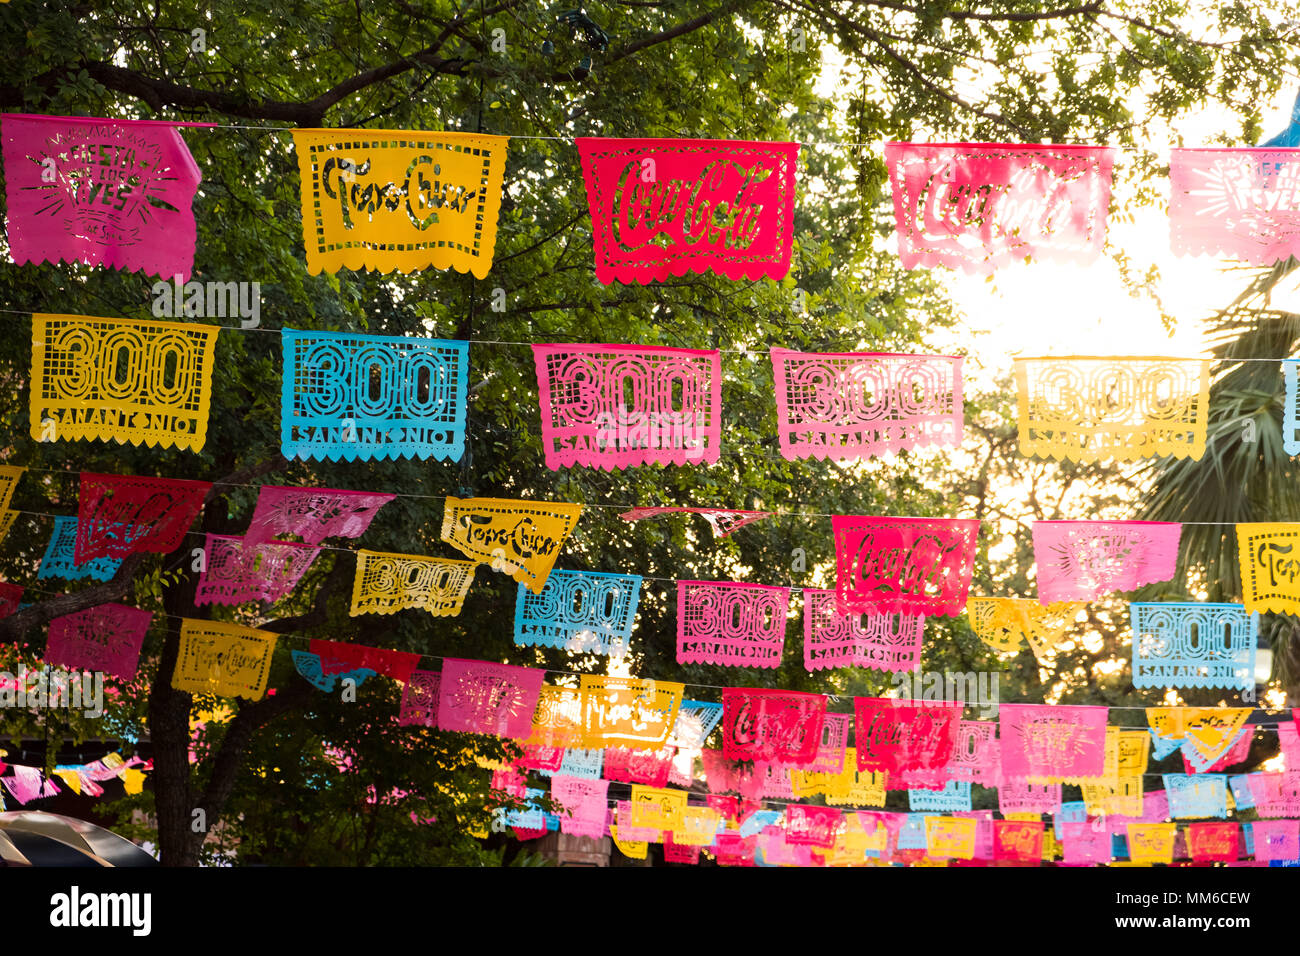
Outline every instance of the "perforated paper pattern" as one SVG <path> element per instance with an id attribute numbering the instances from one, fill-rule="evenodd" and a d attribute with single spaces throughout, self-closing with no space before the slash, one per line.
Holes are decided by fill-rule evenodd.
<path id="1" fill-rule="evenodd" d="M 476 562 L 451 559 L 375 552 L 362 549 L 357 551 L 357 567 L 354 579 L 350 617 L 369 613 L 385 615 L 412 608 L 422 609 L 434 616 L 458 616 L 474 578 Z"/>
<path id="2" fill-rule="evenodd" d="M 109 603 L 52 619 L 49 626 L 49 635 L 44 656 L 44 663 L 81 671 L 102 672 L 126 682 L 135 676 L 142 643 L 153 616 L 151 612 L 119 604 Z"/>
<path id="3" fill-rule="evenodd" d="M 206 440 L 217 327 L 196 323 L 38 314 L 33 314 L 30 431 L 37 442 L 94 440 L 200 451 Z"/>
<path id="4" fill-rule="evenodd" d="M 553 570 L 540 594 L 534 594 L 522 584 L 518 586 L 514 623 L 515 643 L 520 646 L 548 646 L 567 650 L 620 657 L 627 653 L 640 597 L 641 576 L 635 575 L 559 570 Z"/>
<path id="5" fill-rule="evenodd" d="M 750 688 L 724 687 L 722 691 L 724 756 L 729 760 L 763 760 L 803 766 L 815 758 L 820 741 L 827 700 L 821 695 L 790 691 L 780 691 Z"/>
<path id="6" fill-rule="evenodd" d="M 1038 661 L 1045 662 L 1050 659 L 1057 644 L 1086 605 L 1082 602 L 1056 602 L 1045 607 L 1037 601 L 1030 599 L 983 597 L 970 597 L 966 603 L 972 630 L 985 644 L 1001 652 L 1013 652 L 1019 650 L 1021 639 L 1026 640 Z"/>
<path id="7" fill-rule="evenodd" d="M 1300 149 L 1262 148 L 1173 148 L 1170 152 L 1170 207 L 1169 216 L 1171 247 L 1176 255 L 1220 255 L 1258 266 L 1270 266 L 1300 252 Z"/>
<path id="8" fill-rule="evenodd" d="M 181 545 L 185 534 L 197 516 L 212 485 L 207 482 L 137 476 L 95 474 L 82 472 L 79 486 L 77 537 L 73 554 L 80 563 L 103 557 L 121 559 L 135 552 L 169 553 Z"/>
<path id="9" fill-rule="evenodd" d="M 859 698 L 855 699 L 855 741 L 859 770 L 882 771 L 892 776 L 895 772 L 915 770 L 929 771 L 944 768 L 951 758 L 956 740 L 962 712 L 962 705 L 940 703 L 928 704 L 904 703 L 892 698 Z"/>
<path id="10" fill-rule="evenodd" d="M 919 670 L 925 618 L 922 614 L 890 613 L 886 614 L 842 613 L 837 608 L 835 591 L 805 588 L 802 592 L 804 603 L 804 665 L 808 671 L 844 667 L 865 667 L 887 672 L 914 671 Z"/>
<path id="11" fill-rule="evenodd" d="M 1077 778 L 1102 776 L 1105 768 L 1106 725 L 1108 713 L 1107 707 L 1083 706 L 1002 704 L 999 709 L 1003 774 L 1010 778 L 1039 777 Z"/>
<path id="12" fill-rule="evenodd" d="M 180 634 L 180 645 L 171 685 L 177 689 L 196 694 L 210 694 L 259 700 L 264 696 L 277 637 L 274 633 L 225 622 L 183 619 Z"/>
<path id="13" fill-rule="evenodd" d="M 359 538 L 367 529 L 381 507 L 395 499 L 393 494 L 330 489 L 275 486 L 261 486 L 256 506 L 244 539 L 249 544 L 257 543 L 284 535 L 297 535 L 307 544 L 319 544 L 331 537 Z"/>
<path id="14" fill-rule="evenodd" d="M 476 561 L 489 563 L 493 570 L 508 574 L 537 594 L 541 593 L 560 551 L 583 511 L 582 504 L 489 498 L 463 499 L 447 496 L 440 538 Z"/>
<path id="15" fill-rule="evenodd" d="M 37 577 L 43 579 L 56 577 L 68 580 L 79 580 L 87 578 L 100 581 L 110 580 L 116 573 L 121 563 L 118 559 L 100 558 L 84 563 L 77 563 L 74 558 L 75 546 L 77 535 L 77 518 L 69 516 L 55 516 L 51 538 L 40 564 Z"/>
<path id="16" fill-rule="evenodd" d="M 949 616 L 959 614 L 966 603 L 979 530 L 978 520 L 835 516 L 831 518 L 837 557 L 837 607 L 841 612 L 894 613 Z"/>
<path id="17" fill-rule="evenodd" d="M 1242 605 L 1193 603 L 1132 603 L 1130 607 L 1133 631 L 1133 683 L 1135 687 L 1215 687 L 1253 689 L 1258 614 L 1247 614 Z"/>
<path id="18" fill-rule="evenodd" d="M 246 602 L 259 601 L 272 604 L 290 595 L 319 555 L 319 547 L 289 542 L 267 542 L 251 545 L 239 537 L 209 534 L 205 538 L 206 567 L 199 575 L 194 601 L 196 606 L 207 604 L 235 605 Z"/>
<path id="19" fill-rule="evenodd" d="M 397 721 L 400 726 L 419 726 L 436 728 L 441 674 L 436 672 L 413 670 L 404 687 Z"/>
<path id="20" fill-rule="evenodd" d="M 649 679 L 606 677 L 584 674 L 579 679 L 582 707 L 583 731 L 587 747 L 602 747 L 605 742 L 658 747 L 666 741 L 675 724 L 684 689 L 684 684 Z"/>
<path id="21" fill-rule="evenodd" d="M 774 668 L 780 665 L 784 644 L 790 592 L 788 588 L 735 582 L 677 581 L 677 621 L 678 627 L 677 661 L 682 664 L 707 663 L 726 666 Z"/>
<path id="22" fill-rule="evenodd" d="M 721 359 L 719 351 L 628 345 L 588 344 L 542 344 L 533 346 L 540 402 L 541 434 L 547 467 L 553 470 L 577 465 L 611 471 L 651 463 L 683 465 L 712 463 L 718 460 L 721 430 Z"/>
<path id="23" fill-rule="evenodd" d="M 1038 521 L 1033 524 L 1032 532 L 1038 579 L 1039 603 L 1046 605 L 1056 601 L 1092 600 L 1110 592 L 1135 590 L 1147 584 L 1171 580 L 1175 574 L 1181 525 L 1177 523 L 1134 521 Z"/>
<path id="24" fill-rule="evenodd" d="M 446 658 L 443 663 L 442 676 L 439 692 L 438 725 L 440 729 L 487 734 L 521 740 L 530 736 L 533 717 L 545 672 L 537 669 L 485 662 Z"/>

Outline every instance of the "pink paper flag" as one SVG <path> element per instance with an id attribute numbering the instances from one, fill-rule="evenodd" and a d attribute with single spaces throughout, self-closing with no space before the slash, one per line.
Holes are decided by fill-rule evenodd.
<path id="1" fill-rule="evenodd" d="M 986 787 L 995 787 L 1001 784 L 1001 755 L 1000 742 L 997 737 L 998 725 L 991 721 L 978 721 L 960 720 L 952 756 L 945 769 L 952 780 L 968 780 Z"/>
<path id="2" fill-rule="evenodd" d="M 1277 728 L 1280 752 L 1284 756 L 1286 766 L 1293 769 L 1300 768 L 1300 730 L 1293 719 L 1292 721 L 1280 721 Z M 1253 738 L 1253 734 L 1249 732 L 1243 736 L 1247 741 L 1247 751 L 1249 748 L 1249 741 Z M 1241 762 L 1240 759 L 1234 762 Z"/>
<path id="3" fill-rule="evenodd" d="M 722 689 L 724 754 L 728 760 L 767 760 L 802 766 L 815 758 L 820 740 L 827 702 L 823 695 L 792 691 L 781 691 L 752 688 L 726 687 Z"/>
<path id="4" fill-rule="evenodd" d="M 855 704 L 857 766 L 859 771 L 895 773 L 912 770 L 938 770 L 946 766 L 952 755 L 963 708 L 961 704 L 902 702 L 898 699 L 856 697 Z"/>
<path id="5" fill-rule="evenodd" d="M 633 522 L 675 513 L 687 513 L 700 514 L 708 521 L 713 530 L 715 537 L 725 538 L 740 528 L 770 516 L 771 512 L 685 507 L 648 506 L 632 508 L 618 516 L 626 521 Z"/>
<path id="6" fill-rule="evenodd" d="M 205 540 L 206 566 L 199 576 L 194 601 L 195 606 L 207 604 L 235 605 L 255 601 L 273 604 L 290 595 L 319 555 L 320 547 L 292 542 L 269 541 L 253 544 L 234 536 L 207 534 Z"/>
<path id="7" fill-rule="evenodd" d="M 756 866 L 754 857 L 760 834 L 742 838 L 739 833 L 719 833 L 712 848 L 719 866 Z"/>
<path id="8" fill-rule="evenodd" d="M 212 484 L 208 482 L 140 476 L 94 474 L 82 472 L 80 478 L 74 559 L 78 565 L 102 558 L 120 560 L 136 552 L 169 553 L 180 547 L 186 533 L 201 509 Z"/>
<path id="9" fill-rule="evenodd" d="M 925 617 L 920 614 L 903 614 L 841 613 L 837 607 L 835 591 L 805 588 L 803 592 L 804 604 L 804 665 L 809 672 L 827 668 L 862 667 L 893 672 L 911 672 L 919 669 Z"/>
<path id="10" fill-rule="evenodd" d="M 359 538 L 367 529 L 380 508 L 396 498 L 393 494 L 314 488 L 263 486 L 243 541 L 249 544 L 256 544 L 286 534 L 300 536 L 305 543 L 315 546 L 330 537 Z"/>
<path id="11" fill-rule="evenodd" d="M 1177 523 L 1135 521 L 1036 521 L 1032 530 L 1038 578 L 1038 599 L 1043 606 L 1057 601 L 1090 600 L 1115 591 L 1130 591 L 1151 583 L 1170 581 L 1175 575 L 1181 525 Z"/>
<path id="12" fill-rule="evenodd" d="M 1062 787 L 1061 783 L 1051 784 L 1031 784 L 1022 779 L 1007 779 L 1004 778 L 999 787 L 999 811 L 1004 815 L 1012 813 L 1042 813 L 1055 814 L 1060 811 L 1062 800 Z"/>
<path id="13" fill-rule="evenodd" d="M 196 234 L 192 202 L 202 176 L 175 124 L 165 122 L 7 114 L 0 117 L 8 214 L 8 238 L 14 263 L 76 262 L 187 280 L 192 272 Z"/>
<path id="14" fill-rule="evenodd" d="M 813 805 L 792 804 L 786 807 L 786 840 L 789 844 L 816 846 L 830 848 L 835 845 L 837 835 L 843 823 L 843 814 L 840 809 Z"/>
<path id="15" fill-rule="evenodd" d="M 437 727 L 438 702 L 441 673 L 417 670 L 413 670 L 404 686 L 397 722 L 399 726 L 421 726 L 433 728 Z"/>
<path id="16" fill-rule="evenodd" d="M 676 750 L 672 747 L 666 747 L 656 750 L 635 749 L 623 747 L 606 747 L 604 754 L 603 774 L 605 778 L 612 781 L 643 784 L 658 788 L 665 787 L 671 773 L 672 763 Z"/>
<path id="17" fill-rule="evenodd" d="M 1255 802 L 1255 810 L 1258 816 L 1272 818 L 1300 816 L 1300 770 L 1291 770 L 1278 773 L 1252 773 L 1246 776 Z"/>
<path id="18" fill-rule="evenodd" d="M 1105 864 L 1111 861 L 1111 833 L 1107 827 L 1094 827 L 1092 821 L 1066 822 L 1061 825 L 1065 864 L 1078 865 Z"/>
<path id="19" fill-rule="evenodd" d="M 152 618 L 153 613 L 113 602 L 52 619 L 44 659 L 46 664 L 84 671 L 100 671 L 125 681 L 132 679 L 136 673 L 142 644 Z"/>
<path id="20" fill-rule="evenodd" d="M 446 658 L 443 664 L 439 701 L 438 726 L 443 730 L 488 734 L 521 740 L 530 737 L 533 717 L 545 675 L 545 670 L 479 661 Z"/>
<path id="21" fill-rule="evenodd" d="M 801 766 L 790 764 L 805 772 L 839 774 L 843 772 L 847 745 L 853 718 L 852 714 L 831 713 L 824 714 L 821 736 L 815 757 L 811 762 Z"/>
<path id="22" fill-rule="evenodd" d="M 701 849 L 699 845 L 683 846 L 677 844 L 666 838 L 663 844 L 665 863 L 698 864 Z"/>
<path id="23" fill-rule="evenodd" d="M 677 621 L 678 625 L 677 661 L 682 664 L 707 663 L 725 666 L 775 668 L 779 666 L 784 647 L 790 588 L 747 583 L 690 581 L 678 581 Z"/>
<path id="24" fill-rule="evenodd" d="M 1259 861 L 1290 860 L 1300 859 L 1300 820 L 1256 820 L 1252 825 L 1255 853 L 1255 859 Z"/>
<path id="25" fill-rule="evenodd" d="M 1104 245 L 1115 150 L 1107 147 L 976 143 L 925 144 L 892 142 L 885 145 L 885 160 L 890 169 L 900 258 L 907 269 L 943 265 L 975 274 L 989 274 L 1006 264 L 1034 259 L 1086 265 L 1096 260 Z"/>
<path id="26" fill-rule="evenodd" d="M 972 575 L 979 528 L 979 520 L 843 516 L 832 517 L 837 559 L 837 608 L 844 613 L 895 613 L 955 616 L 964 610 Z"/>
<path id="27" fill-rule="evenodd" d="M 551 795 L 556 805 L 562 809 L 559 814 L 561 832 L 567 835 L 583 836 L 598 839 L 604 837 L 608 804 L 608 781 L 601 779 L 579 778 L 556 773 L 552 778 Z"/>
<path id="28" fill-rule="evenodd" d="M 1097 706 L 1002 704 L 999 710 L 1003 774 L 1009 778 L 1042 777 L 1100 777 L 1104 772 L 1106 726 L 1109 708 Z"/>
<path id="29" fill-rule="evenodd" d="M 604 345 L 535 344 L 533 348 L 539 392 L 542 440 L 547 468 L 554 470 L 575 465 L 612 471 L 649 463 L 684 465 L 717 462 L 719 454 L 721 423 L 721 363 L 719 351 L 631 345 Z"/>
<path id="30" fill-rule="evenodd" d="M 790 267 L 798 144 L 712 140 L 576 138 L 591 214 L 597 280 L 604 284 L 663 281 L 692 272 L 713 272 L 734 280 L 783 279 Z"/>
<path id="31" fill-rule="evenodd" d="M 655 843 L 661 842 L 663 835 L 662 831 L 647 827 L 635 827 L 631 825 L 632 811 L 630 801 L 618 801 L 616 815 L 618 830 L 618 836 L 621 841 Z"/>
<path id="32" fill-rule="evenodd" d="M 1170 159 L 1170 224 L 1171 248 L 1176 255 L 1224 255 L 1255 266 L 1270 266 L 1300 253 L 1300 150 L 1289 148 L 1173 148 Z"/>
<path id="33" fill-rule="evenodd" d="M 770 351 L 774 369 L 780 452 L 788 460 L 811 458 L 841 460 L 866 458 L 929 445 L 960 446 L 963 424 L 961 357 L 879 353 L 807 353 L 775 348 Z"/>

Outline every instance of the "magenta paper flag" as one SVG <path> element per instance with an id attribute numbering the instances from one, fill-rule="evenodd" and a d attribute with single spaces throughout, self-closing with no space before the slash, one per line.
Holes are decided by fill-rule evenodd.
<path id="1" fill-rule="evenodd" d="M 19 610 L 24 590 L 22 586 L 0 581 L 0 619 L 7 617 Z"/>
<path id="2" fill-rule="evenodd" d="M 577 465 L 610 471 L 651 463 L 682 465 L 712 463 L 718 461 L 721 424 L 721 363 L 719 351 L 632 345 L 587 345 L 547 344 L 533 346 L 539 394 L 542 442 L 547 467 L 553 470 Z"/>
<path id="3" fill-rule="evenodd" d="M 120 560 L 136 552 L 169 553 L 181 546 L 185 534 L 198 514 L 212 485 L 208 482 L 140 476 L 94 474 L 82 472 L 80 478 L 74 559 L 79 565 L 101 558 Z"/>
<path id="4" fill-rule="evenodd" d="M 367 529 L 380 508 L 396 498 L 393 494 L 314 488 L 262 486 L 244 541 L 249 544 L 255 544 L 284 535 L 298 535 L 306 544 L 317 545 L 329 537 L 359 538 Z"/>
<path id="5" fill-rule="evenodd" d="M 1300 730 L 1294 720 L 1288 722 L 1283 720 L 1278 723 L 1277 732 L 1281 753 L 1285 759 L 1286 766 L 1293 768 L 1300 768 Z M 1229 766 L 1243 761 L 1246 757 L 1233 754 L 1237 759 L 1219 761 Z M 1247 752 L 1249 748 L 1249 741 L 1254 738 L 1252 733 L 1246 733 L 1241 736 L 1248 742 L 1246 748 Z M 1226 768 L 1217 764 L 1209 769 L 1212 771 Z M 1230 755 L 1237 748 L 1230 748 Z"/>
<path id="6" fill-rule="evenodd" d="M 192 202 L 202 176 L 176 125 L 211 125 L 73 117 L 6 114 L 0 117 L 8 214 L 8 235 L 12 258 L 16 264 L 51 262 L 80 263 L 187 280 L 192 272 L 196 234 Z"/>
<path id="7" fill-rule="evenodd" d="M 1278 773 L 1266 773 L 1258 772 L 1247 775 L 1248 784 L 1255 802 L 1255 810 L 1258 816 L 1271 818 L 1300 816 L 1300 770 L 1291 770 Z"/>
<path id="8" fill-rule="evenodd" d="M 1269 266 L 1300 254 L 1300 150 L 1289 148 L 1173 148 L 1170 157 L 1170 202 L 1169 215 L 1171 248 L 1176 255 L 1222 255 L 1255 266 Z"/>
<path id="9" fill-rule="evenodd" d="M 420 726 L 436 728 L 439 702 L 440 672 L 412 670 L 403 690 L 397 722 L 399 726 Z"/>
<path id="10" fill-rule="evenodd" d="M 1088 265 L 1096 260 L 1104 246 L 1115 150 L 1107 147 L 978 143 L 927 144 L 892 142 L 885 144 L 885 160 L 890 172 L 900 259 L 906 268 L 946 266 L 974 274 L 989 274 L 1003 266 L 1032 259 Z"/>
<path id="11" fill-rule="evenodd" d="M 586 187 L 592 224 L 596 278 L 602 283 L 646 284 L 708 270 L 734 280 L 783 279 L 789 270 L 792 245 L 796 162 L 800 144 L 709 140 L 584 138 L 575 138 Z"/>
<path id="12" fill-rule="evenodd" d="M 1051 784 L 1032 784 L 1022 779 L 1004 779 L 998 788 L 999 794 L 999 810 L 1004 816 L 1013 813 L 1042 813 L 1055 814 L 1059 812 L 1062 802 L 1062 787 L 1061 783 Z"/>
<path id="13" fill-rule="evenodd" d="M 604 748 L 603 775 L 605 779 L 618 782 L 639 783 L 658 788 L 665 787 L 671 773 L 672 763 L 676 750 L 672 747 L 664 747 L 657 750 L 612 746 Z"/>
<path id="14" fill-rule="evenodd" d="M 997 787 L 1001 782 L 1001 755 L 1000 742 L 997 737 L 998 725 L 991 721 L 960 720 L 952 757 L 945 769 L 953 780 L 974 782 L 986 787 Z"/>
<path id="15" fill-rule="evenodd" d="M 842 613 L 837 609 L 836 591 L 805 588 L 803 592 L 804 606 L 804 665 L 809 672 L 829 668 L 862 667 L 892 672 L 911 672 L 919 669 L 925 617 L 919 614 L 887 613 Z"/>
<path id="16" fill-rule="evenodd" d="M 1075 865 L 1105 864 L 1111 861 L 1111 834 L 1108 827 L 1094 827 L 1090 821 L 1061 823 L 1063 855 L 1064 863 Z"/>
<path id="17" fill-rule="evenodd" d="M 11 767 L 13 775 L 0 780 L 21 806 L 38 798 L 56 795 L 60 790 L 52 780 L 45 781 L 39 768 L 17 765 Z"/>
<path id="18" fill-rule="evenodd" d="M 101 672 L 125 681 L 135 677 L 142 644 L 153 616 L 151 612 L 119 604 L 109 603 L 52 619 L 44 659 L 46 664 L 82 671 Z"/>
<path id="19" fill-rule="evenodd" d="M 271 541 L 250 545 L 246 540 L 233 536 L 206 534 L 204 548 L 206 566 L 200 574 L 194 599 L 194 605 L 212 604 L 233 605 L 254 601 L 272 604 L 290 595 L 318 556 L 320 548 L 305 544 Z"/>
<path id="20" fill-rule="evenodd" d="M 696 845 L 684 846 L 675 843 L 670 839 L 665 839 L 663 846 L 665 863 L 698 864 L 701 847 Z"/>
<path id="21" fill-rule="evenodd" d="M 725 538 L 740 528 L 770 516 L 771 512 L 686 507 L 648 506 L 633 508 L 618 515 L 621 519 L 631 522 L 659 517 L 669 514 L 682 513 L 699 514 L 708 521 L 716 537 Z"/>
<path id="22" fill-rule="evenodd" d="M 807 353 L 775 348 L 770 351 L 774 370 L 780 453 L 789 460 L 810 458 L 840 460 L 866 458 L 931 445 L 959 447 L 963 434 L 962 357 L 879 353 Z"/>
<path id="23" fill-rule="evenodd" d="M 1100 706 L 1002 704 L 999 709 L 1002 762 L 1002 773 L 1009 778 L 1044 777 L 1078 778 L 1102 776 L 1104 772 L 1106 728 L 1108 708 Z"/>
<path id="24" fill-rule="evenodd" d="M 552 800 L 560 809 L 559 815 L 561 832 L 567 835 L 582 836 L 598 839 L 604 837 L 608 804 L 608 781 L 601 779 L 579 778 L 558 774 L 552 776 L 551 792 Z"/>
<path id="25" fill-rule="evenodd" d="M 951 758 L 963 709 L 960 703 L 919 703 L 890 698 L 870 698 L 856 697 L 855 702 L 855 734 L 858 770 L 891 773 L 914 770 L 936 770 L 945 767 Z"/>
<path id="26" fill-rule="evenodd" d="M 815 757 L 809 762 L 798 767 L 804 772 L 833 774 L 838 775 L 844 771 L 844 762 L 854 715 L 828 712 L 824 715 L 821 734 Z"/>
<path id="27" fill-rule="evenodd" d="M 816 846 L 830 848 L 835 845 L 836 838 L 843 824 L 843 813 L 840 809 L 820 806 L 792 804 L 786 807 L 786 841 L 791 844 Z"/>
<path id="28" fill-rule="evenodd" d="M 837 562 L 836 606 L 841 612 L 882 614 L 895 613 L 953 617 L 964 610 L 971 579 L 980 524 L 978 520 L 851 516 L 832 516 Z"/>
<path id="29" fill-rule="evenodd" d="M 1300 820 L 1281 820 L 1261 821 L 1252 823 L 1255 859 L 1261 861 L 1292 861 L 1300 858 Z"/>
<path id="30" fill-rule="evenodd" d="M 487 734 L 521 740 L 531 736 L 532 721 L 545 674 L 543 670 L 488 662 L 447 658 L 443 661 L 442 677 L 439 692 L 438 726 L 443 730 Z"/>
<path id="31" fill-rule="evenodd" d="M 722 691 L 724 754 L 727 760 L 762 760 L 802 766 L 816 759 L 827 705 L 826 696 L 811 693 L 750 688 L 724 687 Z"/>
<path id="32" fill-rule="evenodd" d="M 756 584 L 691 581 L 678 581 L 677 623 L 678 627 L 677 662 L 683 664 L 708 663 L 726 666 L 775 668 L 779 666 L 784 647 L 790 588 Z"/>
<path id="33" fill-rule="evenodd" d="M 1059 601 L 1092 600 L 1108 593 L 1135 590 L 1147 584 L 1169 581 L 1175 576 L 1181 525 L 1176 523 L 1137 521 L 1036 521 L 1032 528 L 1039 602 L 1044 605 Z"/>

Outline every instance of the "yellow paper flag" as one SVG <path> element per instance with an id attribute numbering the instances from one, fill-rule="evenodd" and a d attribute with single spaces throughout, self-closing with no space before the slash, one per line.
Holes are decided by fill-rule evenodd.
<path id="1" fill-rule="evenodd" d="M 562 547 L 583 511 L 582 504 L 489 498 L 461 499 L 449 496 L 446 500 L 441 538 L 474 560 L 489 563 L 493 570 L 508 574 L 536 594 L 540 594 Z"/>
<path id="2" fill-rule="evenodd" d="M 684 684 L 650 679 L 612 677 L 584 674 L 579 677 L 582 702 L 584 740 L 582 746 L 588 749 L 598 749 L 610 744 L 632 745 L 644 749 L 652 749 L 664 743 L 674 726 L 684 690 Z"/>
<path id="3" fill-rule="evenodd" d="M 641 841 L 626 841 L 619 838 L 617 825 L 611 825 L 610 830 L 615 844 L 623 855 L 632 859 L 647 859 L 648 843 Z"/>
<path id="4" fill-rule="evenodd" d="M 172 680 L 173 687 L 192 693 L 244 697 L 251 700 L 260 700 L 265 692 L 273 653 L 277 638 L 277 634 L 223 622 L 183 619 L 178 657 Z"/>
<path id="5" fill-rule="evenodd" d="M 482 280 L 489 272 L 493 259 L 508 137 L 485 134 L 356 129 L 297 129 L 292 132 L 299 161 L 303 231 L 309 273 L 343 269 L 411 272 L 427 268 L 468 272 Z"/>
<path id="6" fill-rule="evenodd" d="M 1244 523 L 1236 526 L 1242 582 L 1243 604 L 1246 612 L 1273 612 L 1292 615 L 1300 614 L 1300 546 L 1300 523 Z"/>
<path id="7" fill-rule="evenodd" d="M 940 858 L 973 859 L 974 853 L 978 820 L 971 818 L 962 818 L 939 816 L 925 816 L 927 852 L 930 857 Z"/>
<path id="8" fill-rule="evenodd" d="M 358 549 L 350 617 L 370 613 L 385 615 L 409 608 L 421 608 L 436 616 L 458 616 L 473 579 L 477 562 L 399 554 L 380 553 Z"/>
<path id="9" fill-rule="evenodd" d="M 1162 863 L 1167 864 L 1172 862 L 1176 833 L 1176 823 L 1129 823 L 1127 827 L 1127 841 L 1130 859 L 1134 864 L 1147 865 Z"/>
<path id="10" fill-rule="evenodd" d="M 971 597 L 966 603 L 972 630 L 984 643 L 998 651 L 1009 652 L 1018 650 L 1022 638 L 1027 641 L 1037 660 L 1043 661 L 1060 641 L 1079 613 L 1087 605 L 1083 602 L 1055 602 L 1045 606 L 1031 599 L 984 597 Z"/>

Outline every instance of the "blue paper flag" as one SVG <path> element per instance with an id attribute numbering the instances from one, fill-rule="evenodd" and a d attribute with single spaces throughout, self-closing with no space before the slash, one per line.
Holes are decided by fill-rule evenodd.
<path id="1" fill-rule="evenodd" d="M 54 519 L 54 528 L 47 548 L 39 566 L 37 577 L 43 579 L 56 577 L 71 581 L 88 578 L 99 581 L 108 581 L 115 575 L 121 564 L 121 559 L 97 558 L 81 565 L 73 562 L 78 520 L 75 516 L 59 516 Z"/>
<path id="2" fill-rule="evenodd" d="M 752 836 L 762 832 L 766 827 L 777 824 L 782 816 L 781 811 L 773 810 L 759 810 L 754 812 L 741 824 L 739 832 L 742 837 Z"/>
<path id="3" fill-rule="evenodd" d="M 1215 687 L 1253 689 L 1259 613 L 1247 614 L 1243 606 L 1235 604 L 1171 603 L 1131 603 L 1130 609 L 1132 621 L 1133 683 L 1135 687 Z"/>
<path id="4" fill-rule="evenodd" d="M 515 643 L 520 646 L 549 646 L 576 652 L 584 652 L 620 657 L 626 653 L 639 601 L 641 577 L 637 575 L 559 570 L 552 570 L 540 594 L 534 594 L 522 582 L 518 587 L 515 616 Z"/>
<path id="5" fill-rule="evenodd" d="M 1054 817 L 1053 822 L 1055 835 L 1057 840 L 1063 840 L 1063 829 L 1062 824 L 1069 822 L 1083 822 L 1087 821 L 1086 803 L 1081 801 L 1062 802 L 1060 810 Z"/>
<path id="6" fill-rule="evenodd" d="M 1227 780 L 1223 774 L 1164 774 L 1163 780 L 1168 800 L 1169 814 L 1172 819 L 1205 818 L 1212 817 L 1227 818 Z"/>
<path id="7" fill-rule="evenodd" d="M 407 458 L 459 460 L 465 448 L 468 342 L 406 336 L 385 336 L 283 329 L 282 333 L 283 371 L 281 414 L 282 453 L 289 459 L 376 460 Z"/>
<path id="8" fill-rule="evenodd" d="M 722 702 L 706 702 L 684 699 L 680 704 L 675 726 L 668 739 L 668 744 L 682 749 L 693 750 L 701 750 L 709 735 L 721 720 L 723 709 Z"/>
<path id="9" fill-rule="evenodd" d="M 1234 801 L 1238 809 L 1250 809 L 1255 807 L 1255 802 L 1249 779 L 1250 774 L 1239 774 L 1228 777 Z"/>
<path id="10" fill-rule="evenodd" d="M 1152 738 L 1153 750 L 1152 759 L 1161 760 L 1180 749 L 1183 745 L 1183 738 L 1173 738 L 1160 734 L 1153 728 L 1148 728 Z"/>
<path id="11" fill-rule="evenodd" d="M 971 810 L 971 781 L 949 780 L 941 790 L 908 789 L 909 808 L 914 811 L 932 811 L 941 813 Z"/>
<path id="12" fill-rule="evenodd" d="M 324 674 L 320 656 L 306 651 L 292 650 L 291 654 L 297 673 L 319 690 L 326 692 L 332 692 L 340 680 L 347 678 L 352 679 L 358 688 L 366 678 L 374 676 L 377 672 L 364 668 L 332 674 Z"/>
<path id="13" fill-rule="evenodd" d="M 920 813 L 909 813 L 899 832 L 897 845 L 898 849 L 927 849 L 925 822 L 926 817 L 934 814 Z"/>

